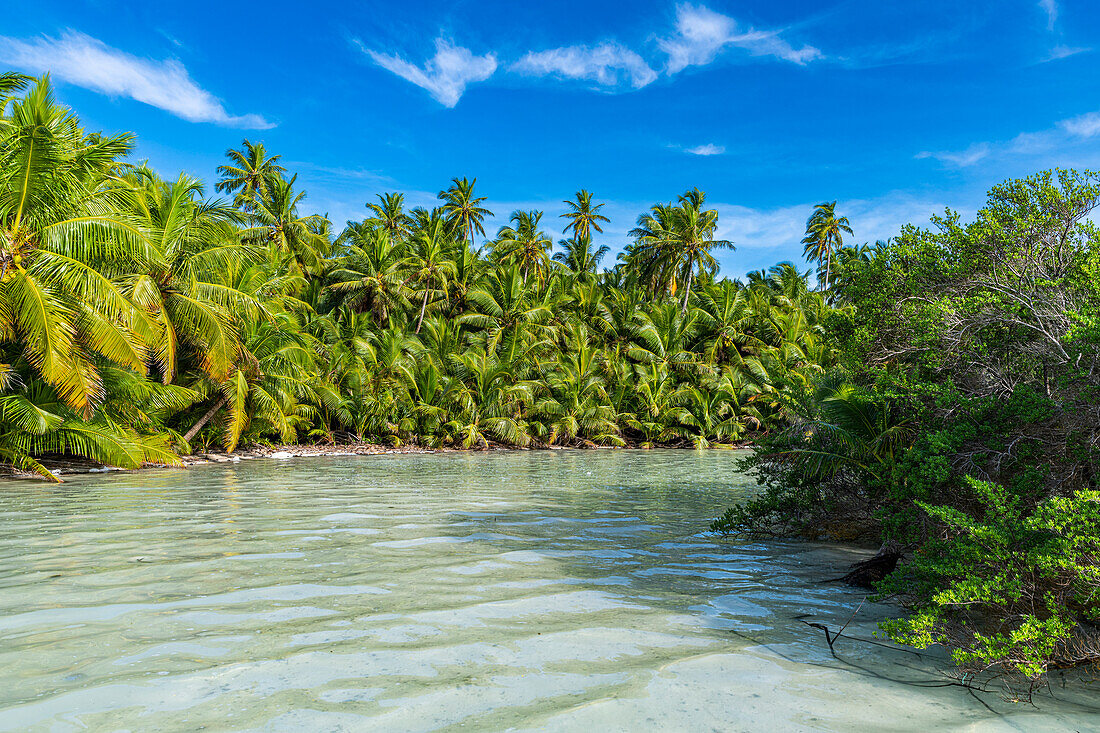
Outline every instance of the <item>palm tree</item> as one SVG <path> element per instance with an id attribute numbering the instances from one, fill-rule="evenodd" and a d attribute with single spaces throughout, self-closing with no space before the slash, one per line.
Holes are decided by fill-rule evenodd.
<path id="1" fill-rule="evenodd" d="M 450 290 L 448 301 L 448 313 L 455 316 L 467 310 L 467 295 L 472 288 L 476 286 L 483 273 L 485 262 L 463 242 L 451 252 L 451 259 L 455 266 L 455 273 L 449 284 Z"/>
<path id="2" fill-rule="evenodd" d="M 182 173 L 173 183 L 160 180 L 150 169 L 140 167 L 131 176 L 136 194 L 133 201 L 134 213 L 147 233 L 158 255 L 140 272 L 121 278 L 122 290 L 154 326 L 151 357 L 166 385 L 176 376 L 181 343 L 187 346 L 204 374 L 216 383 L 226 382 L 235 368 L 240 346 L 238 326 L 241 321 L 270 317 L 264 301 L 226 282 L 231 273 L 249 267 L 262 259 L 262 250 L 238 243 L 234 225 L 238 218 L 234 211 L 218 202 L 204 202 L 202 183 Z"/>
<path id="3" fill-rule="evenodd" d="M 641 447 L 652 448 L 657 441 L 670 436 L 666 428 L 672 423 L 680 397 L 674 378 L 663 364 L 657 362 L 649 364 L 633 364 L 633 379 L 628 382 L 632 395 L 633 410 L 622 416 L 623 423 L 642 438 Z"/>
<path id="4" fill-rule="evenodd" d="M 605 444 L 623 445 L 616 422 L 616 413 L 608 402 L 604 378 L 598 366 L 604 354 L 591 343 L 586 327 L 575 323 L 568 331 L 567 346 L 559 356 L 556 362 L 544 370 L 545 396 L 534 405 L 534 411 L 549 429 L 548 444 L 552 445 L 560 439 L 568 441 L 581 438 Z"/>
<path id="5" fill-rule="evenodd" d="M 380 227 L 388 233 L 392 241 L 401 242 L 406 238 L 409 232 L 409 217 L 404 211 L 404 194 L 398 193 L 388 193 L 378 195 L 379 203 L 367 203 L 366 208 L 374 215 L 365 221 Z"/>
<path id="6" fill-rule="evenodd" d="M 654 305 L 650 311 L 638 313 L 632 331 L 632 344 L 626 353 L 630 358 L 644 364 L 659 363 L 671 371 L 688 372 L 697 371 L 700 364 L 699 355 L 690 349 L 696 332 L 699 311 L 695 308 L 685 315 L 673 302 L 666 301 Z"/>
<path id="7" fill-rule="evenodd" d="M 664 290 L 674 297 L 676 292 L 675 261 L 671 254 L 675 239 L 676 219 L 675 208 L 670 204 L 654 204 L 650 211 L 639 216 L 636 227 L 629 232 L 634 241 L 620 256 L 623 269 L 635 283 L 641 283 L 651 295 Z"/>
<path id="8" fill-rule="evenodd" d="M 330 244 L 324 233 L 328 230 L 323 217 L 316 215 L 299 215 L 298 206 L 305 197 L 305 192 L 294 192 L 295 176 L 289 179 L 277 178 L 267 182 L 267 193 L 255 199 L 249 209 L 253 223 L 241 235 L 247 241 L 268 243 L 276 253 L 289 258 L 292 268 L 303 274 L 315 274 L 320 272 L 323 258 L 328 252 Z"/>
<path id="9" fill-rule="evenodd" d="M 823 479 L 833 475 L 844 468 L 865 472 L 880 481 L 895 463 L 896 457 L 912 442 L 913 430 L 910 421 L 899 419 L 892 409 L 853 385 L 825 380 L 817 386 L 814 401 L 821 414 L 796 427 L 804 439 L 783 456 L 784 460 L 802 467 L 808 477 Z"/>
<path id="10" fill-rule="evenodd" d="M 553 254 L 553 260 L 565 266 L 570 272 L 579 277 L 586 277 L 594 274 L 602 259 L 610 250 L 609 246 L 603 245 L 594 250 L 590 240 L 575 238 L 558 242 L 564 251 Z"/>
<path id="11" fill-rule="evenodd" d="M 369 311 L 379 327 L 389 325 L 393 313 L 402 311 L 411 295 L 404 274 L 405 259 L 403 249 L 393 241 L 385 230 L 363 224 L 349 224 L 339 239 L 347 249 L 347 254 L 335 262 L 327 277 L 329 283 L 323 291 L 335 297 L 337 306 L 346 305 L 359 312 Z"/>
<path id="12" fill-rule="evenodd" d="M 652 280 L 654 276 L 679 279 L 683 284 L 682 312 L 686 315 L 696 270 L 714 272 L 718 269 L 718 262 L 711 253 L 715 248 L 736 249 L 731 241 L 713 239 L 717 224 L 718 211 L 703 209 L 706 194 L 696 188 L 678 197 L 678 206 L 666 205 L 655 205 L 650 213 L 640 217 L 638 225 L 631 233 L 635 240 L 635 248 L 628 253 L 634 267 L 639 268 Z"/>
<path id="13" fill-rule="evenodd" d="M 226 452 L 233 452 L 245 431 L 251 429 L 255 435 L 276 434 L 283 443 L 294 442 L 298 425 L 311 410 L 302 400 L 318 402 L 317 385 L 316 351 L 311 337 L 301 332 L 300 326 L 292 316 L 282 313 L 268 321 L 256 323 L 242 342 L 243 357 L 232 375 L 209 391 L 221 396 L 183 437 L 189 441 L 224 407 L 228 408 L 222 440 Z"/>
<path id="14" fill-rule="evenodd" d="M 501 228 L 491 246 L 494 255 L 502 262 L 516 264 L 521 268 L 525 282 L 528 275 L 533 273 L 540 279 L 550 264 L 549 251 L 552 246 L 552 239 L 538 228 L 544 213 L 536 210 L 530 211 L 517 211 L 512 214 L 510 220 L 514 226 L 506 226 Z"/>
<path id="15" fill-rule="evenodd" d="M 487 448 L 491 438 L 511 445 L 524 446 L 529 444 L 530 436 L 527 427 L 517 416 L 518 405 L 531 400 L 531 385 L 516 379 L 516 375 L 509 364 L 484 351 L 471 350 L 455 357 L 456 372 L 461 381 L 454 397 L 459 414 L 445 427 L 464 448 L 478 447 Z"/>
<path id="16" fill-rule="evenodd" d="M 686 314 L 694 275 L 696 268 L 712 272 L 717 271 L 718 263 L 710 252 L 716 248 L 735 249 L 733 243 L 727 240 L 714 240 L 713 236 L 717 226 L 718 211 L 714 210 L 702 210 L 706 195 L 697 188 L 680 196 L 676 220 L 676 239 L 674 244 L 675 258 L 681 262 L 681 278 L 685 286 L 682 312 Z"/>
<path id="17" fill-rule="evenodd" d="M 510 353 L 515 353 L 515 345 L 521 336 L 545 336 L 548 329 L 546 323 L 553 314 L 547 305 L 539 302 L 525 285 L 518 264 L 488 275 L 482 287 L 475 288 L 466 296 L 470 301 L 471 311 L 458 318 L 461 325 L 480 329 L 484 332 L 487 351 L 495 351 L 500 343 L 508 343 Z M 506 361 L 514 361 L 510 356 Z"/>
<path id="18" fill-rule="evenodd" d="M 27 77 L 4 73 L 0 77 L 0 246 L 0 346 L 14 365 L 0 363 L 0 460 L 55 481 L 59 480 L 34 458 L 44 453 L 74 454 L 110 465 L 135 468 L 148 461 L 174 465 L 180 462 L 154 420 L 187 406 L 197 396 L 184 389 L 161 388 L 145 380 L 145 360 L 152 335 L 151 325 L 126 297 L 113 278 L 156 259 L 143 226 L 119 206 L 131 201 L 129 184 L 119 176 L 116 160 L 131 150 L 131 135 L 108 137 L 85 133 L 71 112 L 54 103 L 48 76 L 38 80 L 20 100 L 7 97 L 27 86 Z"/>
<path id="19" fill-rule="evenodd" d="M 240 149 L 228 149 L 225 155 L 230 160 L 230 164 L 218 166 L 217 171 L 220 179 L 216 186 L 218 192 L 235 193 L 234 206 L 248 211 L 260 197 L 266 196 L 273 181 L 280 178 L 286 173 L 286 169 L 278 163 L 280 155 L 268 155 L 263 143 L 253 143 L 245 138 Z"/>
<path id="20" fill-rule="evenodd" d="M 820 266 L 823 262 L 825 269 L 825 276 L 822 289 L 828 291 L 833 257 L 835 252 L 843 246 L 843 234 L 853 234 L 848 217 L 838 217 L 834 214 L 837 201 L 832 202 L 824 202 L 817 205 L 807 222 L 806 233 L 801 242 L 804 246 L 804 256 L 809 260 L 816 260 Z"/>
<path id="21" fill-rule="evenodd" d="M 144 374 L 149 331 L 139 313 L 106 273 L 119 273 L 157 258 L 140 224 L 118 206 L 129 198 L 129 186 L 116 175 L 115 160 L 129 153 L 133 137 L 86 135 L 70 112 L 54 103 L 49 77 L 43 77 L 20 99 L 12 101 L 0 127 L 0 341 L 15 345 L 32 370 L 55 390 L 63 403 L 86 419 L 106 397 L 95 354 Z M 21 81 L 8 76 L 3 79 L 8 92 L 19 88 Z"/>
<path id="22" fill-rule="evenodd" d="M 733 281 L 723 280 L 700 290 L 698 294 L 700 331 L 703 335 L 701 351 L 709 362 L 717 364 L 742 363 L 744 356 L 760 346 L 755 336 L 754 319 L 756 315 L 745 289 Z"/>
<path id="23" fill-rule="evenodd" d="M 409 280 L 417 283 L 423 292 L 421 305 L 415 331 L 419 334 L 430 296 L 434 292 L 446 294 L 447 282 L 457 274 L 455 263 L 447 257 L 448 239 L 444 221 L 438 217 L 426 227 L 415 234 L 411 242 L 411 252 L 405 263 L 411 272 Z"/>
<path id="24" fill-rule="evenodd" d="M 32 77 L 10 71 L 0 73 L 0 111 L 6 109 L 7 102 L 14 94 L 26 88 Z"/>
<path id="25" fill-rule="evenodd" d="M 198 395 L 187 390 L 152 384 L 130 370 L 104 368 L 103 373 L 119 403 L 129 407 L 124 415 L 98 415 L 90 420 L 83 419 L 57 398 L 56 392 L 39 380 L 15 393 L 10 371 L 6 373 L 3 386 L 7 393 L 0 394 L 0 459 L 15 468 L 34 473 L 56 483 L 62 480 L 34 458 L 46 453 L 78 455 L 103 464 L 126 468 L 137 468 L 146 463 L 181 466 L 181 461 L 169 444 L 168 438 L 163 433 L 143 434 L 131 427 L 151 422 L 149 415 L 160 416 L 186 408 Z"/>
<path id="26" fill-rule="evenodd" d="M 448 222 L 459 239 L 468 239 L 472 250 L 476 248 L 474 238 L 475 233 L 485 236 L 483 222 L 485 217 L 492 216 L 492 212 L 480 205 L 487 197 L 475 197 L 473 189 L 477 179 L 470 180 L 464 177 L 460 179 L 456 177 L 449 188 L 439 192 L 438 198 L 444 202 L 443 209 L 447 217 Z"/>
<path id="27" fill-rule="evenodd" d="M 418 360 L 411 371 L 411 379 L 408 386 L 413 405 L 412 410 L 413 419 L 416 423 L 415 434 L 429 446 L 434 447 L 440 443 L 442 426 L 450 421 L 455 380 L 445 373 L 431 360 Z"/>
<path id="28" fill-rule="evenodd" d="M 575 200 L 566 200 L 562 201 L 570 208 L 568 212 L 559 216 L 570 221 L 563 230 L 563 233 L 573 232 L 572 239 L 576 242 L 590 243 L 592 238 L 592 231 L 602 233 L 601 222 L 607 223 L 611 220 L 598 212 L 605 204 L 592 204 L 592 192 L 583 189 L 575 193 Z"/>
<path id="29" fill-rule="evenodd" d="M 743 433 L 746 419 L 757 422 L 751 411 L 745 416 L 740 405 L 741 386 L 731 374 L 726 373 L 719 379 L 699 385 L 687 385 L 677 391 L 676 406 L 669 415 L 671 423 L 666 433 L 685 439 L 690 439 L 696 449 L 708 448 L 714 443 L 722 443 L 738 439 Z"/>
<path id="30" fill-rule="evenodd" d="M 494 354 L 502 342 L 507 345 L 507 356 L 501 359 L 510 363 L 514 362 L 521 338 L 544 338 L 550 329 L 545 323 L 552 317 L 552 311 L 544 302 L 540 302 L 525 285 L 518 264 L 490 274 L 482 287 L 470 291 L 467 297 L 473 309 L 458 319 L 460 324 L 478 329 L 484 334 L 486 350 Z"/>
<path id="31" fill-rule="evenodd" d="M 440 372 L 448 372 L 452 356 L 463 351 L 466 347 L 466 334 L 462 324 L 450 318 L 436 316 L 427 318 L 423 324 L 423 333 L 418 335 L 422 348 L 421 356 L 432 362 Z"/>

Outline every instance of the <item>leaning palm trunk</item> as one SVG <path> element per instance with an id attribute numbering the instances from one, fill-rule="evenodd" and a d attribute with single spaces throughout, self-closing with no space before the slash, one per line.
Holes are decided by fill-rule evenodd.
<path id="1" fill-rule="evenodd" d="M 428 295 L 429 291 L 426 287 L 419 315 L 415 332 L 417 335 L 420 332 L 426 309 L 428 299 Z"/>
<path id="2" fill-rule="evenodd" d="M 183 437 L 185 441 L 189 442 L 214 416 L 228 401 L 228 397 L 223 395 L 192 427 Z"/>

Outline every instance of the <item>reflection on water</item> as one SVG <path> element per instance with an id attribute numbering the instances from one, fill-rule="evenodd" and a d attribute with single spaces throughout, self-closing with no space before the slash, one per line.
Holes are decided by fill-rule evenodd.
<path id="1" fill-rule="evenodd" d="M 936 659 L 849 641 L 838 644 L 843 662 L 832 658 L 819 633 L 796 617 L 839 626 L 849 619 L 864 595 L 819 581 L 853 558 L 851 550 L 798 543 L 739 543 L 715 539 L 701 531 L 722 506 L 754 489 L 729 452 L 566 451 L 303 459 L 82 477 L 58 487 L 35 483 L 8 484 L 0 493 L 0 730 L 503 730 L 928 730 L 934 726 L 974 730 L 1095 730 L 1096 712 L 1083 701 L 1039 699 L 1037 708 L 976 699 L 957 687 L 934 687 Z M 849 630 L 867 639 L 886 609 L 865 605 Z"/>

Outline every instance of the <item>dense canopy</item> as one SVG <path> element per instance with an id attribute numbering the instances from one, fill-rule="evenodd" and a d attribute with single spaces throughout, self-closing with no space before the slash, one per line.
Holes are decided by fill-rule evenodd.
<path id="1" fill-rule="evenodd" d="M 0 136 L 0 217 L 5 235 L 1 292 L 5 387 L 0 450 L 8 463 L 52 477 L 37 459 L 48 453 L 70 453 L 125 467 L 177 461 L 176 455 L 218 446 L 230 451 L 243 442 L 375 442 L 457 447 L 578 445 L 729 445 L 778 416 L 778 393 L 796 372 L 803 381 L 829 360 L 820 335 L 829 306 L 792 264 L 755 274 L 748 284 L 717 278 L 714 246 L 733 246 L 713 239 L 717 216 L 697 189 L 641 215 L 634 243 L 619 264 L 600 270 L 608 248 L 592 242 L 607 220 L 593 194 L 581 189 L 559 217 L 539 211 L 515 211 L 508 224 L 487 238 L 483 222 L 489 214 L 472 178 L 455 178 L 439 192 L 439 207 L 406 209 L 401 193 L 381 194 L 339 232 L 328 219 L 307 212 L 308 199 L 277 156 L 251 140 L 228 152 L 215 188 L 233 201 L 212 197 L 203 183 L 183 174 L 167 180 L 140 162 L 128 162 L 132 137 L 109 138 L 83 130 L 74 114 L 53 101 L 49 82 L 8 75 L 3 77 L 4 111 Z M 571 236 L 554 246 L 555 226 Z"/>

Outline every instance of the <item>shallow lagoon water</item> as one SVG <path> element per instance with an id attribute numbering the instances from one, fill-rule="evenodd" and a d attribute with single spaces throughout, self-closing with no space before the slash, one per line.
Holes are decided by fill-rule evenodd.
<path id="1" fill-rule="evenodd" d="M 1027 706 L 941 684 L 940 659 L 842 638 L 833 659 L 821 633 L 798 619 L 839 627 L 854 616 L 847 633 L 865 640 L 891 608 L 863 603 L 864 593 L 821 581 L 860 555 L 856 550 L 796 542 L 751 543 L 722 540 L 704 532 L 708 521 L 733 500 L 756 490 L 728 451 L 544 451 L 294 459 L 77 477 L 60 486 L 26 482 L 6 484 L 0 492 L 0 730 L 262 730 L 266 731 L 453 730 L 750 730 L 899 731 L 1100 730 L 1095 688 L 1076 680 Z"/>

